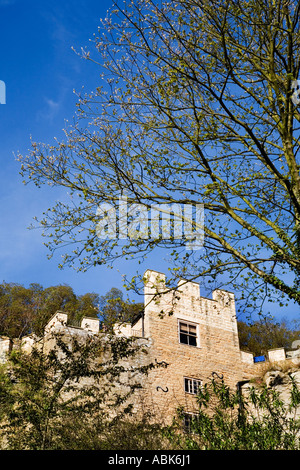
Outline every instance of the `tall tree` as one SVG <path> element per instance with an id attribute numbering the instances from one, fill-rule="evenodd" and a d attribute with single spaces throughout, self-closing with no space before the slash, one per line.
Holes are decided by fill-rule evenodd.
<path id="1" fill-rule="evenodd" d="M 2 283 L 0 286 L 0 334 L 4 334 L 11 338 L 21 336 L 27 334 L 30 330 L 36 311 L 37 301 L 40 291 L 40 286 L 37 285 L 27 288 L 21 285 L 13 283 Z"/>
<path id="2" fill-rule="evenodd" d="M 128 322 L 132 322 L 137 315 L 143 310 L 145 304 L 139 303 L 135 303 L 123 300 L 123 293 L 120 289 L 113 287 L 103 296 L 100 297 L 99 308 L 100 315 L 104 325 L 108 331 L 113 331 L 113 326 L 117 323 Z"/>
<path id="3" fill-rule="evenodd" d="M 51 252 L 61 245 L 74 243 L 74 250 L 65 254 L 64 263 L 84 270 L 91 266 L 112 262 L 120 256 L 140 257 L 159 247 L 171 248 L 174 262 L 174 275 L 225 285 L 241 294 L 248 308 L 262 309 L 266 299 L 280 303 L 291 300 L 299 305 L 300 229 L 299 123 L 297 81 L 299 70 L 300 23 L 299 18 L 300 4 L 291 0 L 179 0 L 172 1 L 136 0 L 123 2 L 115 1 L 114 8 L 102 22 L 95 39 L 96 55 L 86 51 L 85 58 L 99 63 L 104 85 L 89 96 L 80 96 L 76 123 L 65 130 L 66 140 L 52 145 L 32 143 L 32 151 L 26 156 L 19 156 L 25 181 L 32 181 L 39 186 L 46 183 L 67 188 L 73 196 L 70 204 L 60 202 L 46 212 L 41 224 L 49 238 Z M 201 250 L 186 250 L 186 236 L 176 237 L 174 226 L 168 238 L 132 226 L 142 224 L 141 211 L 146 222 L 147 216 L 139 204 L 149 209 L 162 203 L 184 205 L 203 204 L 205 209 L 204 245 Z M 125 195 L 131 207 L 126 225 L 120 229 L 119 194 Z M 106 222 L 116 223 L 115 237 L 100 237 L 96 228 L 110 212 Z M 102 202 L 110 204 L 100 212 L 96 210 Z"/>
<path id="4" fill-rule="evenodd" d="M 287 350 L 292 350 L 294 342 L 299 340 L 299 322 L 297 321 L 288 322 L 287 320 L 283 319 L 279 322 L 269 318 L 265 318 L 249 323 L 242 321 L 238 321 L 239 341 L 241 350 L 247 350 L 258 356 L 263 355 L 267 355 L 268 350 L 276 348 L 284 348 Z"/>

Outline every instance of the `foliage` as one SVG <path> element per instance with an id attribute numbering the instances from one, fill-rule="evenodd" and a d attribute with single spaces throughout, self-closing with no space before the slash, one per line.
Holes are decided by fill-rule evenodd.
<path id="1" fill-rule="evenodd" d="M 300 404 L 300 392 L 295 382 L 292 383 L 290 402 L 285 404 L 275 389 L 269 389 L 265 386 L 260 389 L 252 387 L 247 392 L 233 391 L 222 381 L 212 379 L 211 383 L 205 384 L 203 388 L 199 390 L 198 399 L 199 411 L 190 421 L 185 433 L 179 432 L 182 428 L 182 422 L 185 416 L 183 410 L 178 411 L 179 416 L 168 430 L 167 435 L 171 442 L 178 448 L 193 450 L 300 450 L 300 419 L 296 417 L 296 411 Z"/>
<path id="2" fill-rule="evenodd" d="M 51 286 L 45 289 L 39 284 L 33 283 L 27 288 L 19 284 L 13 283 L 2 283 L 0 286 L 0 335 L 5 335 L 11 338 L 18 338 L 33 332 L 38 335 L 42 333 L 45 326 L 51 317 L 58 311 L 67 311 L 71 322 L 78 325 L 83 316 L 97 317 L 99 310 L 99 296 L 94 293 L 88 293 L 77 296 L 71 287 L 66 285 Z"/>
<path id="3" fill-rule="evenodd" d="M 64 445 L 67 449 L 89 447 L 101 448 L 105 445 L 107 431 L 120 421 L 129 419 L 132 408 L 130 399 L 135 390 L 141 386 L 140 382 L 154 365 L 150 364 L 139 367 L 129 361 L 138 354 L 145 354 L 144 347 L 133 339 L 119 338 L 115 336 L 105 338 L 96 336 L 88 338 L 67 337 L 56 332 L 49 352 L 36 347 L 30 355 L 13 351 L 9 362 L 0 374 L 0 405 L 1 433 L 5 449 L 30 450 L 61 449 Z M 152 427 L 148 426 L 148 434 Z M 89 441 L 85 441 L 90 434 Z"/>
<path id="4" fill-rule="evenodd" d="M 127 322 L 132 322 L 135 317 L 144 309 L 143 303 L 134 303 L 127 301 L 123 300 L 123 292 L 118 289 L 113 287 L 103 296 L 100 296 L 99 305 L 99 310 L 102 321 L 107 330 L 111 332 L 114 324 L 120 322 L 118 323 Z"/>
<path id="5" fill-rule="evenodd" d="M 74 124 L 65 130 L 65 139 L 52 145 L 32 142 L 32 151 L 26 156 L 19 155 L 22 174 L 26 183 L 31 181 L 40 188 L 44 183 L 66 188 L 72 199 L 48 209 L 40 223 L 48 240 L 50 255 L 59 247 L 75 247 L 64 253 L 63 264 L 82 270 L 101 264 L 112 264 L 121 257 L 141 259 L 156 248 L 170 248 L 174 265 L 169 277 L 207 280 L 208 288 L 226 284 L 245 300 L 243 308 L 263 310 L 266 300 L 282 305 L 290 301 L 299 304 L 300 194 L 299 155 L 299 113 L 294 82 L 298 77 L 300 64 L 299 51 L 300 37 L 299 4 L 291 0 L 221 0 L 178 0 L 174 1 L 134 0 L 123 2 L 116 0 L 112 9 L 102 22 L 94 39 L 95 51 L 85 51 L 82 56 L 98 65 L 102 81 L 90 96 L 79 96 L 78 111 Z M 148 217 L 139 204 L 148 210 L 160 204 L 196 205 L 200 203 L 205 207 L 204 246 L 201 250 L 185 250 L 186 236 L 176 238 L 171 230 L 169 238 L 139 231 L 139 224 Z M 126 196 L 129 209 L 125 238 L 118 225 L 115 237 L 97 236 L 97 226 L 104 223 L 97 211 L 102 202 L 122 222 L 119 210 L 119 195 Z"/>
<path id="6" fill-rule="evenodd" d="M 64 422 L 63 428 L 60 433 L 60 438 L 57 444 L 57 449 L 62 450 L 153 450 L 170 449 L 170 443 L 162 434 L 162 430 L 160 424 L 151 424 L 148 417 L 140 420 L 129 417 L 104 423 L 104 422 L 94 417 L 90 422 L 83 422 L 73 414 L 69 422 Z"/>

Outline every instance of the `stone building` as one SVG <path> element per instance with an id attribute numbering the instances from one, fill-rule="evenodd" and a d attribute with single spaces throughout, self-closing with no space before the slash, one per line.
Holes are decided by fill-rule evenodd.
<path id="1" fill-rule="evenodd" d="M 180 405 L 189 413 L 196 412 L 196 402 L 195 397 L 200 386 L 211 379 L 215 375 L 224 378 L 225 383 L 235 388 L 239 382 L 251 379 L 254 375 L 256 370 L 252 354 L 240 352 L 234 295 L 229 292 L 218 290 L 214 291 L 211 299 L 201 297 L 199 283 L 179 281 L 176 291 L 166 289 L 164 274 L 149 270 L 145 272 L 144 312 L 131 324 L 116 326 L 116 334 L 128 336 L 141 336 L 149 341 L 149 360 L 164 366 L 153 370 L 147 380 L 142 391 L 144 400 L 154 413 L 162 418 L 174 416 L 176 410 Z"/>
<path id="2" fill-rule="evenodd" d="M 159 366 L 151 370 L 147 377 L 135 377 L 141 381 L 142 387 L 134 396 L 135 410 L 151 411 L 162 422 L 167 423 L 175 415 L 177 407 L 183 407 L 187 414 L 196 413 L 196 397 L 199 387 L 210 380 L 213 376 L 223 377 L 226 384 L 235 389 L 258 374 L 259 363 L 257 364 L 252 354 L 240 350 L 237 325 L 234 294 L 221 290 L 214 290 L 211 300 L 200 296 L 200 288 L 198 283 L 180 280 L 176 290 L 166 288 L 165 275 L 148 269 L 144 276 L 145 283 L 144 296 L 144 310 L 130 323 L 115 325 L 115 334 L 120 336 L 135 337 L 144 344 L 149 353 L 145 356 L 138 356 L 134 360 L 141 364 L 152 363 Z M 84 318 L 79 328 L 67 326 L 67 313 L 57 312 L 45 327 L 45 338 L 54 330 L 68 330 L 68 334 L 77 335 L 87 339 L 92 335 L 105 334 L 99 327 L 98 319 Z M 285 359 L 285 350 L 278 349 L 269 352 L 269 359 L 277 361 Z M 23 348 L 27 353 L 40 339 L 31 337 L 23 338 Z M 8 340 L 4 339 L 0 344 L 0 359 L 4 360 L 5 352 L 12 348 Z M 47 348 L 51 347 L 51 342 L 47 341 Z"/>

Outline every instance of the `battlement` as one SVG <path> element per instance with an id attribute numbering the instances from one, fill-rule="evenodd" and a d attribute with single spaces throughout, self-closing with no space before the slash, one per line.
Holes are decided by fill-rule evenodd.
<path id="1" fill-rule="evenodd" d="M 135 324 L 130 326 L 130 324 L 116 325 L 115 331 L 126 336 L 138 336 L 140 331 L 141 336 L 151 337 L 153 333 L 153 323 L 154 319 L 173 316 L 188 321 L 193 321 L 199 324 L 230 331 L 237 335 L 237 326 L 234 294 L 223 290 L 214 290 L 211 300 L 200 296 L 200 284 L 182 279 L 178 281 L 176 288 L 170 288 L 166 286 L 166 278 L 165 274 L 151 270 L 147 270 L 144 275 L 144 312 Z"/>
<path id="2" fill-rule="evenodd" d="M 89 332 L 95 334 L 99 333 L 100 329 L 100 323 L 99 319 L 90 317 L 83 317 L 81 323 L 80 327 L 76 327 L 74 326 L 68 325 L 68 314 L 64 312 L 57 311 L 53 316 L 46 325 L 45 330 L 45 334 L 55 330 L 56 331 L 61 329 L 65 329 L 66 327 L 71 328 L 81 329 Z"/>

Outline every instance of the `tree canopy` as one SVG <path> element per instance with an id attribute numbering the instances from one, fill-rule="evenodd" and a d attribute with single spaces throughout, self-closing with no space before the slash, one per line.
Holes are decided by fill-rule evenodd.
<path id="1" fill-rule="evenodd" d="M 263 319 L 254 321 L 250 323 L 243 321 L 238 321 L 239 344 L 241 349 L 251 352 L 256 356 L 267 355 L 268 350 L 276 348 L 284 348 L 287 350 L 293 349 L 293 342 L 299 340 L 300 334 L 300 329 L 299 320 L 295 319 L 291 321 L 284 319 L 280 321 L 275 321 L 274 319 L 264 318 Z"/>
<path id="2" fill-rule="evenodd" d="M 50 286 L 46 288 L 37 283 L 32 283 L 27 287 L 20 284 L 3 282 L 0 286 L 0 334 L 12 338 L 19 338 L 31 333 L 41 335 L 50 318 L 58 311 L 65 311 L 68 315 L 68 322 L 75 326 L 79 326 L 83 317 L 97 317 L 108 332 L 113 332 L 114 323 L 131 322 L 144 308 L 143 303 L 136 303 L 124 298 L 124 293 L 119 289 L 113 286 L 104 296 L 93 292 L 77 295 L 71 286 L 67 285 Z"/>
<path id="3" fill-rule="evenodd" d="M 83 51 L 84 58 L 95 62 L 96 73 L 100 73 L 99 87 L 89 95 L 80 96 L 76 121 L 65 130 L 65 139 L 52 145 L 32 142 L 31 153 L 20 157 L 25 182 L 33 181 L 37 185 L 49 184 L 66 188 L 71 195 L 70 202 L 59 202 L 47 211 L 40 223 L 49 239 L 50 254 L 59 247 L 74 246 L 64 254 L 64 265 L 76 265 L 79 270 L 113 262 L 123 256 L 138 258 L 145 256 L 157 247 L 171 248 L 174 265 L 173 274 L 188 279 L 200 278 L 209 285 L 226 285 L 240 294 L 247 308 L 261 310 L 267 299 L 283 305 L 290 300 L 299 305 L 300 233 L 299 116 L 297 92 L 300 58 L 299 2 L 288 0 L 161 0 L 131 0 L 124 2 L 116 1 L 94 37 L 95 51 Z M 186 236 L 177 237 L 171 230 L 169 238 L 139 230 L 141 208 L 153 209 L 161 204 L 194 205 L 203 204 L 205 213 L 203 249 L 186 250 Z M 114 238 L 100 237 L 97 228 L 101 218 L 97 210 L 101 204 L 108 204 L 106 214 L 112 206 L 117 222 L 122 221 L 118 206 L 121 194 L 130 205 L 129 218 L 125 226 L 127 237 L 117 225 Z M 135 224 L 135 237 L 127 236 Z"/>

